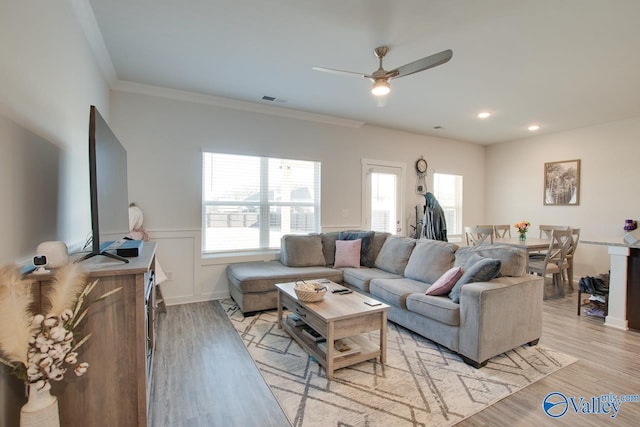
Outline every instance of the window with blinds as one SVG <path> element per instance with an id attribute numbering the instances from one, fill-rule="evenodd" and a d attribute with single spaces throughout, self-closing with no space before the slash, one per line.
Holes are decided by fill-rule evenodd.
<path id="1" fill-rule="evenodd" d="M 447 225 L 447 234 L 450 236 L 462 236 L 462 176 L 456 175 L 438 173 L 434 173 L 433 179 L 434 181 L 434 189 L 433 193 L 444 212 Z"/>
<path id="2" fill-rule="evenodd" d="M 279 248 L 281 236 L 285 234 L 301 234 L 320 231 L 320 188 L 321 166 L 319 162 L 203 152 L 203 253 L 250 251 Z"/>

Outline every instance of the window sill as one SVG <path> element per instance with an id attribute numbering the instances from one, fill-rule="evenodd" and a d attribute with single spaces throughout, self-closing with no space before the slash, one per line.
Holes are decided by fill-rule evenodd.
<path id="1" fill-rule="evenodd" d="M 239 262 L 262 261 L 270 261 L 279 259 L 280 249 L 271 249 L 269 250 L 260 250 L 240 252 L 202 253 L 201 256 L 201 265 L 221 265 Z"/>

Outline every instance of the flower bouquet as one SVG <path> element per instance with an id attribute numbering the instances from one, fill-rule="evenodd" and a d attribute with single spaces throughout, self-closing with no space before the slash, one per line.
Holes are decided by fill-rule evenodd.
<path id="1" fill-rule="evenodd" d="M 522 221 L 517 223 L 513 225 L 517 230 L 519 234 L 519 236 L 521 240 L 525 240 L 526 238 L 526 233 L 530 227 L 530 223 L 527 221 Z"/>
<path id="2" fill-rule="evenodd" d="M 50 381 L 61 381 L 68 369 L 72 368 L 77 377 L 83 375 L 90 366 L 85 362 L 78 363 L 79 349 L 91 337 L 90 333 L 82 337 L 77 336 L 77 330 L 86 316 L 91 304 L 103 300 L 112 294 L 118 292 L 121 288 L 110 291 L 90 301 L 90 295 L 98 281 L 86 283 L 87 274 L 76 264 L 70 263 L 56 271 L 48 292 L 43 293 L 43 307 L 47 315 L 32 313 L 31 308 L 33 297 L 30 281 L 23 278 L 17 266 L 8 266 L 0 269 L 0 322 L 3 326 L 0 330 L 0 362 L 9 367 L 12 373 L 29 385 L 30 402 L 32 392 L 47 392 L 51 389 Z"/>

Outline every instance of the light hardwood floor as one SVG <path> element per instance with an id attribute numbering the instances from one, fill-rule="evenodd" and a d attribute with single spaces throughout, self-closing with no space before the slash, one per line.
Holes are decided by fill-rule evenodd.
<path id="1" fill-rule="evenodd" d="M 154 362 L 149 426 L 156 427 L 204 427 L 219 426 L 230 427 L 271 426 L 275 427 L 290 426 L 288 421 L 221 306 L 217 301 L 167 307 L 167 313 L 160 313 Z"/>
<path id="2" fill-rule="evenodd" d="M 195 426 L 286 426 L 290 425 L 217 301 L 169 307 L 167 313 L 161 315 L 155 359 L 150 415 L 152 427 Z M 640 403 L 624 403 L 615 419 L 602 415 L 575 414 L 571 409 L 562 418 L 552 419 L 543 412 L 542 403 L 545 396 L 552 392 L 559 392 L 569 397 L 590 399 L 604 394 L 640 394 L 640 332 L 620 330 L 604 327 L 602 319 L 576 315 L 577 291 L 560 298 L 550 298 L 544 302 L 543 331 L 540 345 L 575 356 L 579 361 L 531 385 L 461 422 L 458 426 L 640 426 Z M 549 294 L 554 295 L 549 283 Z"/>

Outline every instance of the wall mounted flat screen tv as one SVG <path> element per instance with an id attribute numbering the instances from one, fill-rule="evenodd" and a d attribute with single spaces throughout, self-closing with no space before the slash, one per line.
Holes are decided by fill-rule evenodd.
<path id="1" fill-rule="evenodd" d="M 91 106 L 90 110 L 89 133 L 89 158 L 92 240 L 92 246 L 91 253 L 87 254 L 84 259 L 98 255 L 102 255 L 128 262 L 126 258 L 107 252 L 110 243 L 121 239 L 129 233 L 127 170 L 127 152 L 110 128 L 95 106 Z"/>

